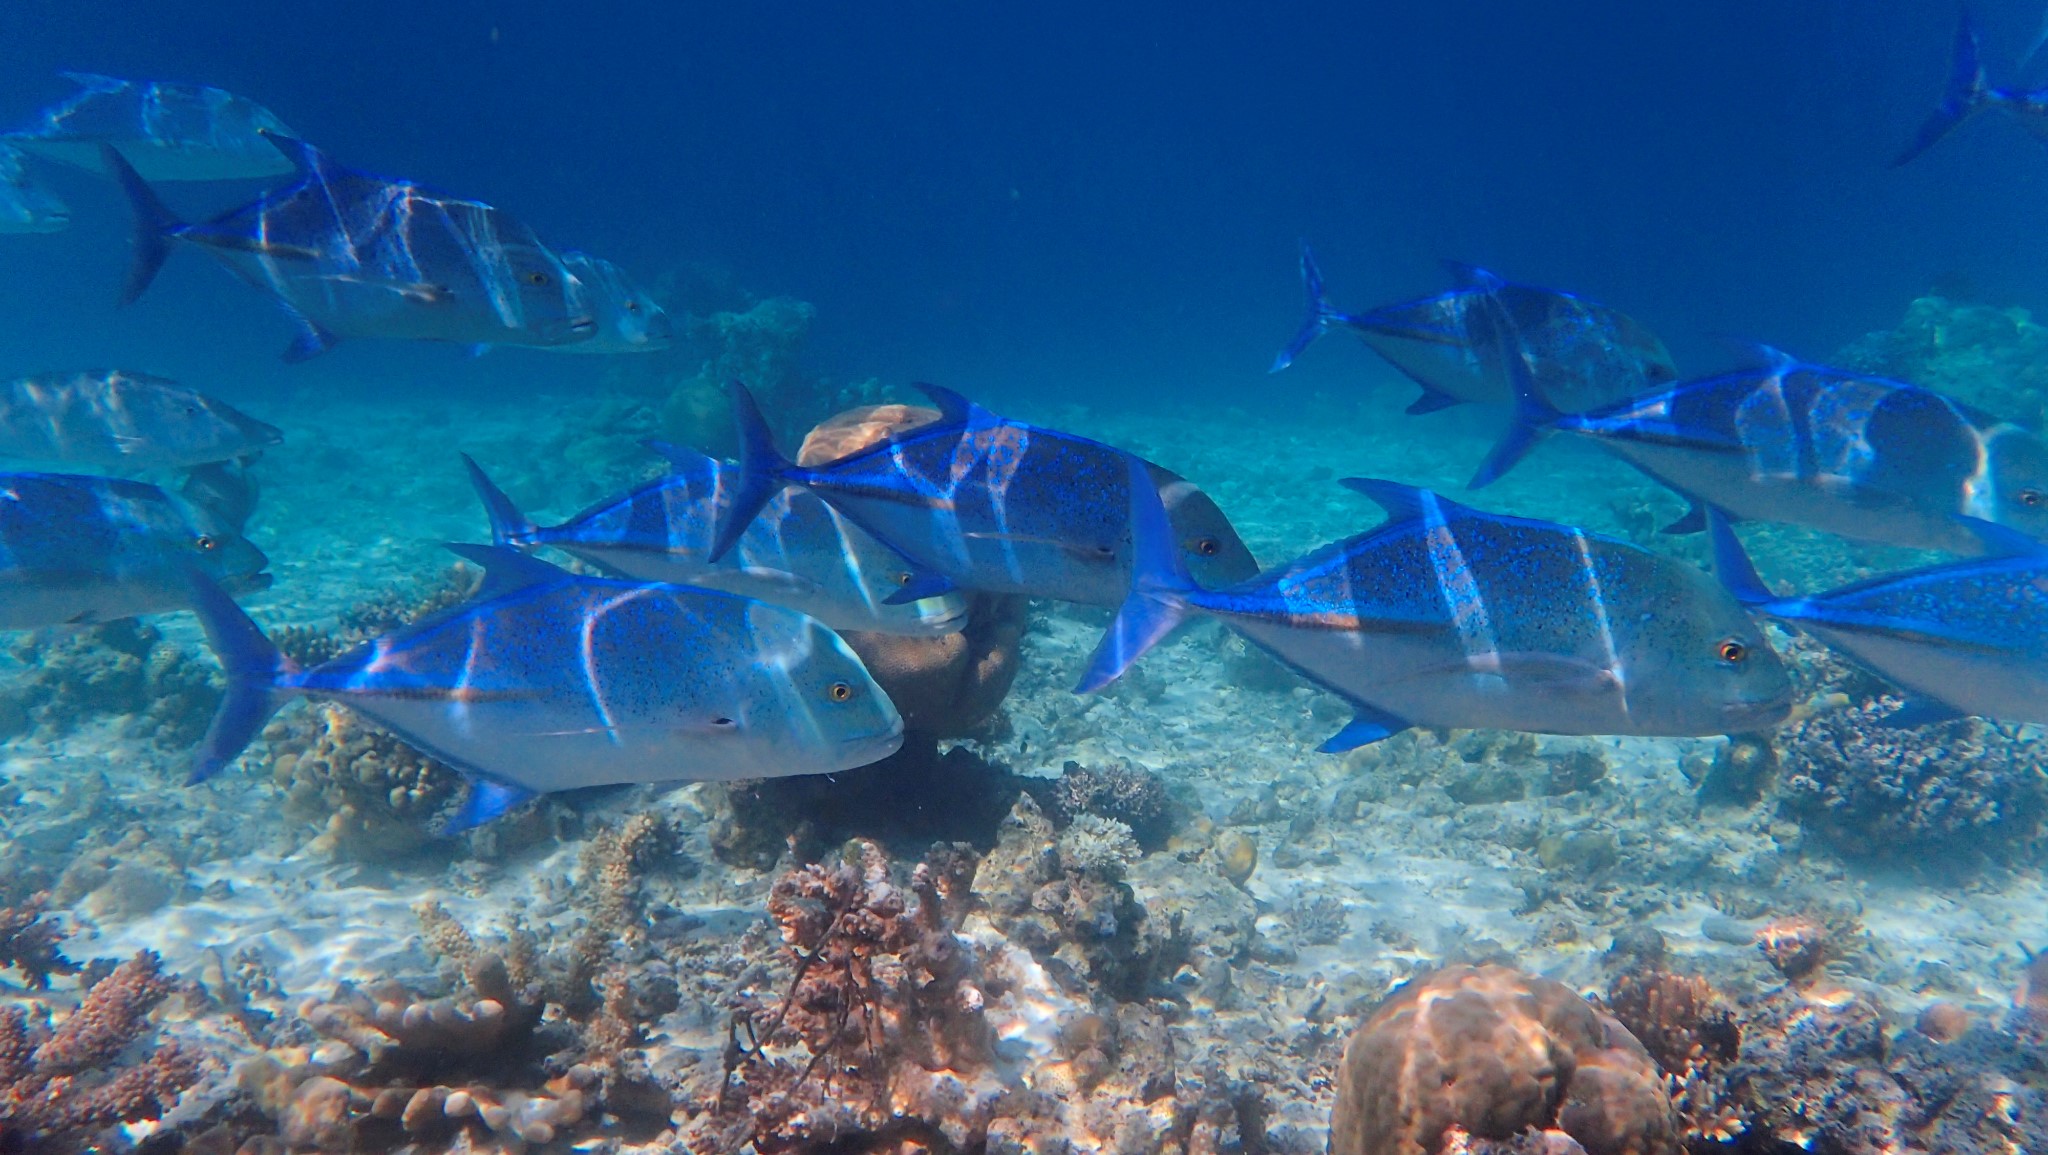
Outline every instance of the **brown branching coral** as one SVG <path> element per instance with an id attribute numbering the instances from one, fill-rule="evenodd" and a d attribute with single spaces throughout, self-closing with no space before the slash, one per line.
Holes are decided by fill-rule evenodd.
<path id="1" fill-rule="evenodd" d="M 1830 959 L 1842 953 L 1850 927 L 1833 924 L 1809 915 L 1797 915 L 1771 920 L 1755 932 L 1754 943 L 1765 959 L 1788 980 L 1798 982 L 1809 977 Z"/>
<path id="2" fill-rule="evenodd" d="M 769 907 L 795 976 L 780 1000 L 746 1002 L 736 1015 L 723 1096 L 685 1140 L 705 1152 L 750 1142 L 761 1152 L 880 1149 L 882 1136 L 913 1137 L 930 1132 L 930 1147 L 965 1146 L 966 1134 L 939 1140 L 945 1127 L 985 1130 L 986 1114 L 922 1110 L 918 1105 L 933 1092 L 932 1073 L 949 1072 L 961 1103 L 981 1101 L 962 1084 L 987 1071 L 995 1055 L 972 950 L 952 932 L 974 863 L 972 856 L 947 847 L 911 870 L 907 890 L 892 879 L 888 860 L 873 843 L 865 843 L 856 862 L 811 866 L 784 874 L 770 892 Z"/>
<path id="3" fill-rule="evenodd" d="M 96 1132 L 117 1123 L 157 1117 L 199 1076 L 199 1060 L 173 1043 L 162 1044 L 131 1065 L 119 1062 L 119 1057 L 149 1031 L 149 1013 L 175 989 L 153 953 L 144 952 L 120 964 L 91 987 L 78 1007 L 51 1029 L 17 1008 L 0 1008 L 0 1150 L 24 1147 L 70 1150 L 86 1146 Z"/>
<path id="4" fill-rule="evenodd" d="M 12 907 L 0 908 L 0 967 L 13 967 L 21 971 L 31 989 L 47 989 L 50 976 L 78 973 L 79 966 L 63 956 L 58 947 L 65 935 L 58 925 L 44 917 L 48 894 L 39 893 Z"/>
<path id="5" fill-rule="evenodd" d="M 323 704 L 274 720 L 262 734 L 270 744 L 272 780 L 284 791 L 284 811 L 290 817 L 320 826 L 313 849 L 370 860 L 402 859 L 433 846 L 435 821 L 462 796 L 464 786 L 457 772 L 419 752 L 339 705 Z"/>

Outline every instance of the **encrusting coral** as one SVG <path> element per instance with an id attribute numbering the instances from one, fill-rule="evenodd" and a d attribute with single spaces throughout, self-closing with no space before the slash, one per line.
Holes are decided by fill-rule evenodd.
<path id="1" fill-rule="evenodd" d="M 200 1076 L 200 1058 L 169 1041 L 137 1053 L 139 1041 L 151 1031 L 150 1012 L 176 989 L 153 954 L 144 952 L 118 965 L 92 985 L 80 1003 L 52 1028 L 16 1007 L 0 1007 L 0 1150 L 73 1151 L 95 1146 L 98 1133 L 117 1124 L 159 1117 Z"/>
<path id="2" fill-rule="evenodd" d="M 0 694 L 0 739 L 36 729 L 60 735 L 95 717 L 125 717 L 124 734 L 169 749 L 184 749 L 203 733 L 220 695 L 219 678 L 211 666 L 182 647 L 167 643 L 157 628 L 137 619 L 124 619 L 53 637 L 30 633 L 12 646 L 11 656 L 26 667 Z"/>

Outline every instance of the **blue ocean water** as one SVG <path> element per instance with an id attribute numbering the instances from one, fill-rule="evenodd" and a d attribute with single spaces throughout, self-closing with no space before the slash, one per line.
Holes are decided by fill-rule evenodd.
<path id="1" fill-rule="evenodd" d="M 845 4 L 69 4 L 24 0 L 0 9 L 0 130 L 70 95 L 69 71 L 212 85 L 260 103 L 338 164 L 490 203 L 547 243 L 616 261 L 676 320 L 675 349 L 601 356 L 358 337 L 292 363 L 293 315 L 182 239 L 139 301 L 115 304 L 140 244 L 132 197 L 105 174 L 31 158 L 73 213 L 64 231 L 0 237 L 0 378 L 114 368 L 175 378 L 278 428 L 248 463 L 246 542 L 209 522 L 169 530 L 236 599 L 193 597 L 182 565 L 162 566 L 144 608 L 25 623 L 0 656 L 0 1151 L 88 1151 L 1221 1152 L 1354 1155 L 1768 1151 L 2034 1150 L 2046 1145 L 2048 757 L 2036 711 L 2048 452 L 2031 439 L 2048 415 L 2047 152 L 2003 109 L 1969 119 L 1908 166 L 1891 162 L 1942 97 L 1957 12 L 1944 4 L 1077 5 Z M 1476 355 L 1488 402 L 1408 416 L 1416 385 L 1341 331 L 1267 372 L 1303 319 L 1302 244 L 1343 312 L 1442 293 L 1460 262 L 1614 306 L 1663 340 L 1681 381 L 1758 363 L 1755 341 L 1843 370 L 1842 438 L 1744 416 L 1704 430 L 1795 471 L 1840 454 L 1812 506 L 1748 506 L 1567 429 L 1478 493 L 1463 488 L 1513 415 L 1539 422 L 1540 329 L 1483 292 L 1461 340 L 1510 334 L 1528 372 Z M 1067 585 L 962 566 L 914 616 L 871 604 L 944 568 L 887 533 L 914 500 L 863 508 L 817 473 L 733 570 L 686 580 L 832 617 L 836 628 L 691 587 L 614 637 L 579 616 L 624 597 L 627 553 L 572 548 L 590 525 L 658 521 L 662 501 L 745 488 L 684 449 L 670 475 L 648 438 L 734 454 L 725 377 L 749 376 L 783 452 L 838 411 L 943 387 L 1030 423 L 967 438 L 1004 468 L 1075 433 L 1068 498 L 967 536 L 1037 558 Z M 1418 657 L 1345 680 L 1229 613 L 1282 600 L 1309 633 L 1347 620 L 1278 567 L 1382 521 L 1427 520 L 1417 552 L 1343 571 L 1345 593 L 1424 587 L 1488 682 L 1464 714 L 1406 717 L 1370 700 L 1437 671 Z M 1429 1135 L 1367 1107 L 1401 1057 L 1518 1064 L 1412 1008 L 1437 997 L 1574 1056 L 1542 1069 L 1622 1071 L 1589 1126 L 1556 1095 Z M 1612 549 L 1591 588 L 1609 664 L 1590 670 L 1539 651 L 1568 584 L 1545 566 Z M 1993 84 L 2048 83 L 2038 10 L 2007 0 L 1972 5 Z M 1698 571 L 1734 552 L 1659 528 L 1720 501 L 1771 587 L 1734 598 Z M 1157 547 L 1234 594 L 1208 604 L 1153 565 L 1115 616 L 1151 507 L 1119 498 L 1148 475 L 1162 494 Z M 1790 596 L 1954 565 L 1881 597 L 1874 645 Z M 440 548 L 496 533 L 576 569 L 484 585 Z M 758 715 L 816 739 L 849 699 L 869 710 L 830 750 L 723 755 Z M 774 698 L 636 730 L 611 695 L 672 703 L 741 683 Z M 1722 735 L 1706 655 L 1748 670 L 1768 732 Z M 181 220 L 206 220 L 283 182 L 150 182 Z M 1133 613 L 1152 613 L 1151 651 L 1099 694 L 1072 691 Z M 1954 629 L 1933 686 L 1907 686 L 1886 643 L 1928 639 L 1911 610 Z M 1570 704 L 1632 683 L 1661 709 L 1587 718 Z M 1935 515 L 1875 492 L 1876 461 L 1939 493 Z M 685 772 L 596 779 L 651 749 L 691 751 Z M 1993 716 L 1901 724 L 1943 691 Z M 1356 475 L 1430 488 L 1483 512 L 1463 516 L 1406 489 L 1339 486 Z M 823 554 L 863 559 L 824 583 L 780 576 Z M 1787 367 L 1744 398 L 1797 396 L 1815 374 Z M 220 562 L 222 545 L 263 552 L 268 584 Z M 1095 442 L 1140 455 L 1200 488 L 1137 472 Z M 1407 604 L 1371 620 L 1398 639 L 1419 631 Z M 513 617 L 526 628 L 488 656 L 468 648 Z M 1520 676 L 1537 688 L 1515 709 L 1486 696 Z M 396 293 L 430 309 L 447 287 L 403 281 Z M 1908 413 L 1903 431 L 1859 424 L 1884 403 Z M 182 470 L 105 468 L 177 490 Z M 187 786 L 196 746 L 227 769 Z M 533 705 L 576 662 L 576 692 Z"/>

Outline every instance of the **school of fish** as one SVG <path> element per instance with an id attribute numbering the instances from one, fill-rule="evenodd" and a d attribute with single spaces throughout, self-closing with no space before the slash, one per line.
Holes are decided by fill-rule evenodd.
<path id="1" fill-rule="evenodd" d="M 490 524 L 491 544 L 449 546 L 484 572 L 470 599 L 307 669 L 292 664 L 233 599 L 269 586 L 268 559 L 240 532 L 259 499 L 247 466 L 284 434 L 220 400 L 160 377 L 122 369 L 46 373 L 0 382 L 0 457 L 51 472 L 0 473 L 0 629 L 63 628 L 185 608 L 197 613 L 228 687 L 191 770 L 195 782 L 231 765 L 275 711 L 297 696 L 345 703 L 472 781 L 452 831 L 477 824 L 536 794 L 594 785 L 830 773 L 888 758 L 903 742 L 903 717 L 837 630 L 934 637 L 965 627 L 972 593 L 1017 595 L 1116 609 L 1077 686 L 1101 691 L 1191 617 L 1213 618 L 1350 706 L 1353 718 L 1320 748 L 1340 752 L 1419 726 L 1605 735 L 1698 736 L 1769 730 L 1793 711 L 1793 680 L 1758 620 L 1803 630 L 1902 690 L 1892 725 L 1928 725 L 1968 715 L 2048 724 L 2048 447 L 2035 432 L 1918 386 L 1808 363 L 1766 347 L 1733 371 L 1686 379 L 1650 329 L 1609 305 L 1451 262 L 1449 291 L 1352 313 L 1333 308 L 1307 245 L 1299 256 L 1308 316 L 1272 365 L 1284 371 L 1330 329 L 1348 330 L 1422 389 L 1411 415 L 1471 404 L 1510 411 L 1509 428 L 1472 478 L 1479 489 L 1557 434 L 1590 441 L 1688 501 L 1691 511 L 1666 531 L 1709 533 L 1715 572 L 1568 525 L 1482 511 L 1389 479 L 1342 481 L 1386 513 L 1375 527 L 1262 570 L 1217 503 L 1188 479 L 1109 444 L 1002 416 L 945 387 L 918 385 L 939 415 L 840 459 L 801 466 L 784 455 L 746 384 L 730 385 L 739 460 L 653 442 L 668 472 L 552 526 L 534 522 L 468 455 L 461 458 Z M 70 211 L 36 179 L 38 164 L 66 164 L 114 179 L 135 214 L 134 264 L 119 299 L 135 301 L 178 248 L 198 249 L 282 308 L 298 330 L 284 357 L 301 362 L 345 339 L 416 340 L 605 355 L 660 351 L 677 338 L 668 314 L 623 268 L 601 257 L 553 246 L 494 205 L 345 167 L 254 102 L 212 87 L 67 74 L 79 91 L 0 140 L 0 234 L 63 230 Z M 1774 594 L 1748 561 L 1736 524 L 1788 523 L 1854 540 L 1952 553 L 1958 559 L 1807 596 Z M 2001 107 L 2048 140 L 2048 96 L 1990 86 L 1966 12 L 1943 100 L 1896 162 L 1912 161 L 1980 110 Z M 156 184 L 262 180 L 268 188 L 210 220 L 181 220 Z M 569 572 L 536 555 L 556 550 L 604 576 Z"/>

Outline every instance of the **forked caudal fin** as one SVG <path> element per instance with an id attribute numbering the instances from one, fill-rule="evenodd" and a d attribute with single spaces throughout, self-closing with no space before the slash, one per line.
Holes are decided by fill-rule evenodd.
<path id="1" fill-rule="evenodd" d="M 1501 357 L 1514 400 L 1514 411 L 1508 428 L 1475 473 L 1468 485 L 1469 490 L 1483 488 L 1506 473 L 1554 431 L 1554 426 L 1564 415 L 1539 393 L 1531 370 L 1523 341 L 1497 299 L 1489 295 L 1485 300 L 1500 340 Z"/>
<path id="2" fill-rule="evenodd" d="M 133 246 L 131 265 L 119 299 L 121 305 L 130 304 L 146 291 L 168 257 L 170 234 L 184 223 L 162 203 L 154 191 L 119 151 L 110 145 L 101 145 L 104 163 L 120 185 L 130 204 L 134 215 Z"/>
<path id="3" fill-rule="evenodd" d="M 1740 604 L 1753 609 L 1763 609 L 1780 600 L 1764 584 L 1735 533 L 1730 519 L 1715 507 L 1701 503 L 1697 508 L 1703 510 L 1705 527 L 1710 536 L 1715 575 Z"/>
<path id="4" fill-rule="evenodd" d="M 215 581 L 194 569 L 188 576 L 192 603 L 208 642 L 222 667 L 227 683 L 220 705 L 196 753 L 188 781 L 195 784 L 210 777 L 236 759 L 293 691 L 284 683 L 297 669 Z"/>
<path id="5" fill-rule="evenodd" d="M 500 546 L 526 547 L 536 544 L 533 539 L 539 528 L 520 511 L 507 495 L 495 485 L 484 471 L 467 453 L 461 455 L 472 485 L 485 508 L 490 525 L 493 543 Z"/>
<path id="6" fill-rule="evenodd" d="M 1892 162 L 1894 167 L 1905 165 L 1936 144 L 1958 125 L 1991 102 L 1994 96 L 1981 63 L 1977 33 L 1970 13 L 1965 9 L 1962 13 L 1953 43 L 1950 73 L 1941 103 L 1922 124 L 1913 139 Z"/>
<path id="7" fill-rule="evenodd" d="M 733 548 L 768 501 L 790 481 L 797 468 L 776 448 L 772 431 L 751 392 L 742 382 L 734 381 L 728 386 L 740 447 L 738 483 L 732 504 L 718 526 L 709 560 L 715 563 Z"/>
<path id="8" fill-rule="evenodd" d="M 1300 268 L 1307 305 L 1306 316 L 1301 327 L 1287 345 L 1276 356 L 1268 372 L 1277 373 L 1287 368 L 1333 323 L 1341 323 L 1348 318 L 1329 307 L 1325 296 L 1324 283 L 1309 246 L 1304 240 L 1300 253 Z"/>
<path id="9" fill-rule="evenodd" d="M 1133 573 L 1130 593 L 1097 646 L 1076 692 L 1091 693 L 1113 682 L 1141 656 L 1185 620 L 1190 611 L 1187 598 L 1199 590 L 1187 568 L 1174 535 L 1162 499 L 1144 461 L 1128 454 L 1130 515 L 1133 543 Z"/>

